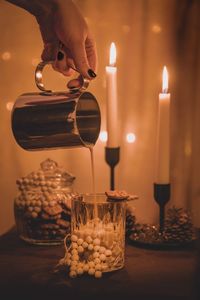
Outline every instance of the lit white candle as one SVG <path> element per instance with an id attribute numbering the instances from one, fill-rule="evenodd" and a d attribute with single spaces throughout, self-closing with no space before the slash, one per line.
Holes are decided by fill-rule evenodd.
<path id="1" fill-rule="evenodd" d="M 163 70 L 162 89 L 162 93 L 159 94 L 159 113 L 158 118 L 157 137 L 156 160 L 156 174 L 155 183 L 162 184 L 168 184 L 170 179 L 169 180 L 170 160 L 170 95 L 168 92 L 168 74 L 166 66 L 164 66 Z"/>
<path id="2" fill-rule="evenodd" d="M 106 66 L 106 77 L 107 99 L 107 135 L 108 133 L 107 140 L 107 146 L 108 148 L 112 148 L 119 147 L 118 136 L 118 130 L 119 132 L 118 123 L 118 115 L 117 84 L 117 69 L 115 65 L 116 63 L 116 48 L 114 43 L 111 43 L 110 50 L 110 57 L 109 66 Z"/>

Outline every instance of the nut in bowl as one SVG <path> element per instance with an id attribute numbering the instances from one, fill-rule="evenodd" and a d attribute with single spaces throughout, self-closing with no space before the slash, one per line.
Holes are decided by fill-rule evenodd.
<path id="1" fill-rule="evenodd" d="M 20 238 L 27 242 L 34 244 L 47 245 L 61 244 L 65 236 L 70 232 L 71 212 L 71 200 L 74 195 L 71 187 L 75 177 L 68 173 L 55 162 L 49 159 L 48 159 L 41 163 L 40 169 L 31 173 L 27 176 L 17 180 L 17 184 L 20 192 L 16 198 L 14 204 L 15 219 Z"/>
<path id="2" fill-rule="evenodd" d="M 131 195 L 126 192 L 127 191 L 113 190 L 109 190 L 111 191 L 106 191 L 105 193 L 107 197 L 107 200 L 110 201 L 118 201 L 122 200 L 127 201 L 134 200 L 138 199 L 138 196 L 134 195 Z"/>

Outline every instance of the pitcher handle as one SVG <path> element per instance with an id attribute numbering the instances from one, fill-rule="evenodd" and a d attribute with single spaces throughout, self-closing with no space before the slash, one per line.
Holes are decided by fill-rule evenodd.
<path id="1" fill-rule="evenodd" d="M 46 93 L 52 93 L 52 90 L 49 90 L 45 88 L 43 81 L 43 77 L 42 73 L 45 66 L 47 65 L 51 65 L 55 62 L 53 61 L 41 61 L 37 66 L 35 72 L 35 81 L 37 88 Z M 81 81 L 81 86 L 77 87 L 69 88 L 69 91 L 73 93 L 79 92 L 83 92 L 84 91 L 88 88 L 90 80 L 87 79 L 82 76 L 80 77 Z M 74 70 L 77 72 L 78 72 L 76 69 Z"/>

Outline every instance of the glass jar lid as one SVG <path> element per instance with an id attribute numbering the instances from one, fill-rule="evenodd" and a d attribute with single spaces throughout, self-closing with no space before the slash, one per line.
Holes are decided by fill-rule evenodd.
<path id="1" fill-rule="evenodd" d="M 75 176 L 74 176 L 66 171 L 63 167 L 59 166 L 58 163 L 48 158 L 40 164 L 40 168 L 36 171 L 31 172 L 31 173 L 26 176 L 19 179 L 16 182 L 20 191 L 37 190 L 42 190 L 43 192 L 47 191 L 50 192 L 56 189 L 65 188 L 70 187 L 75 179 Z"/>

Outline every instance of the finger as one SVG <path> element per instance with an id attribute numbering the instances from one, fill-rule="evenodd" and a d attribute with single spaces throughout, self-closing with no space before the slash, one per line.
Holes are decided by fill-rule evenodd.
<path id="1" fill-rule="evenodd" d="M 59 50 L 57 54 L 57 58 L 54 63 L 53 66 L 54 70 L 61 72 L 63 75 L 67 76 L 71 76 L 74 72 L 70 67 L 69 63 L 68 62 L 68 58 L 66 54 L 62 51 Z"/>
<path id="2" fill-rule="evenodd" d="M 74 70 L 70 68 L 69 68 L 65 70 L 64 69 L 61 73 L 65 76 L 68 76 L 69 77 L 73 75 L 74 74 Z"/>
<path id="3" fill-rule="evenodd" d="M 70 89 L 74 88 L 78 88 L 81 87 L 81 82 L 79 78 L 79 76 L 77 79 L 73 79 L 71 80 L 67 83 L 67 87 Z"/>
<path id="4" fill-rule="evenodd" d="M 77 42 L 73 44 L 71 48 L 72 48 L 73 58 L 75 65 L 76 69 L 79 71 L 82 76 L 88 79 L 92 79 L 96 77 L 96 75 L 94 71 L 91 68 L 88 62 L 87 56 L 85 48 L 85 43 L 79 42 Z"/>
<path id="5" fill-rule="evenodd" d="M 73 75 L 74 74 L 74 70 L 70 68 L 66 67 L 64 70 L 62 67 L 62 69 L 57 65 L 55 64 L 57 63 L 53 63 L 52 66 L 54 70 L 61 73 L 65 76 L 69 76 L 68 77 Z"/>
<path id="6" fill-rule="evenodd" d="M 57 69 L 61 71 L 66 69 L 68 68 L 67 65 L 67 57 L 63 52 L 59 51 L 58 51 L 56 59 L 54 65 Z"/>
<path id="7" fill-rule="evenodd" d="M 56 67 L 55 67 L 54 63 L 52 66 L 54 70 L 58 72 L 63 74 L 65 76 L 69 77 L 73 75 L 74 74 L 74 70 L 70 68 L 65 70 L 61 70 Z"/>
<path id="8" fill-rule="evenodd" d="M 96 73 L 97 69 L 97 55 L 96 44 L 92 36 L 90 35 L 88 35 L 88 37 L 86 39 L 85 45 L 86 53 L 89 64 L 93 71 L 94 70 Z"/>
<path id="9" fill-rule="evenodd" d="M 57 44 L 53 43 L 46 43 L 45 42 L 44 47 L 41 57 L 43 61 L 51 61 L 55 60 L 57 52 Z"/>

